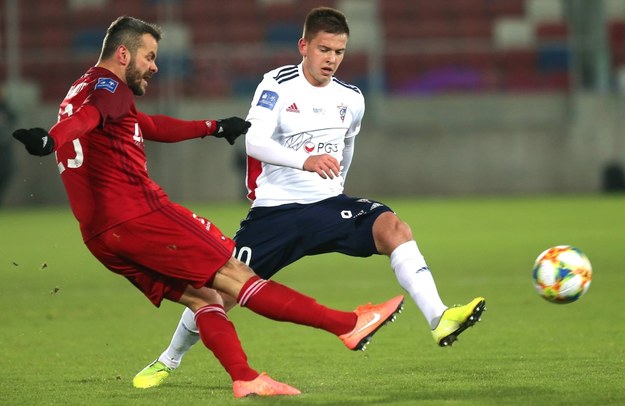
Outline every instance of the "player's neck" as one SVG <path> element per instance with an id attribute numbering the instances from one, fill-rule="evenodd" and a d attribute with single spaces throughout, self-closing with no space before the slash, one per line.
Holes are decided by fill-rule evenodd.
<path id="1" fill-rule="evenodd" d="M 125 83 L 126 83 L 125 79 L 124 68 L 107 60 L 99 60 L 95 66 L 97 67 L 106 69 L 110 71 L 114 74 Z"/>

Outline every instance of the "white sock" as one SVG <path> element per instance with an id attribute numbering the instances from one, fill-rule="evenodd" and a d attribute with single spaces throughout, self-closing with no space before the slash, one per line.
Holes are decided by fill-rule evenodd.
<path id="1" fill-rule="evenodd" d="M 415 241 L 411 240 L 400 245 L 390 254 L 391 266 L 400 284 L 409 294 L 429 323 L 431 328 L 435 328 L 442 314 L 447 308 L 440 299 L 434 280 L 422 254 L 421 254 Z"/>
<path id="2" fill-rule="evenodd" d="M 175 369 L 180 365 L 181 360 L 184 355 L 194 344 L 198 342 L 200 338 L 196 323 L 195 324 L 194 314 L 190 309 L 185 308 L 173 337 L 169 346 L 157 359 L 169 367 Z"/>

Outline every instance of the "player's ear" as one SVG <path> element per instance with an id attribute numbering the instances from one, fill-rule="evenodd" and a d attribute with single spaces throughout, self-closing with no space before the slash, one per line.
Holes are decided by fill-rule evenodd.
<path id="1" fill-rule="evenodd" d="M 118 61 L 121 65 L 126 66 L 130 63 L 131 58 L 131 54 L 129 50 L 126 46 L 122 45 L 120 45 L 117 49 L 116 53 L 116 57 Z"/>
<path id="2" fill-rule="evenodd" d="M 307 41 L 304 38 L 300 38 L 298 42 L 298 46 L 299 52 L 302 57 L 305 57 L 307 53 L 307 49 L 308 45 Z"/>

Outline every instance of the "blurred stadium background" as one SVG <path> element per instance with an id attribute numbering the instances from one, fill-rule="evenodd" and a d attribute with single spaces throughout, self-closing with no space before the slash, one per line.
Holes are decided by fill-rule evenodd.
<path id="1" fill-rule="evenodd" d="M 65 197 L 53 158 L 34 159 L 9 137 L 16 126 L 49 126 L 55 122 L 58 105 L 72 82 L 97 60 L 104 32 L 113 19 L 126 13 L 162 25 L 165 33 L 157 62 L 161 70 L 137 105 L 145 111 L 193 119 L 246 115 L 254 89 L 263 73 L 279 65 L 300 63 L 297 45 L 304 17 L 311 7 L 327 4 L 346 12 L 352 32 L 345 60 L 336 76 L 361 88 L 367 99 L 367 110 L 346 190 L 353 195 L 428 196 L 580 194 L 624 191 L 625 136 L 622 114 L 625 109 L 625 0 L 228 0 L 3 0 L 0 16 L 0 79 L 5 107 L 1 121 L 0 203 L 6 206 L 65 203 Z M 149 170 L 175 201 L 243 200 L 242 142 L 234 147 L 207 138 L 175 145 L 147 145 Z"/>

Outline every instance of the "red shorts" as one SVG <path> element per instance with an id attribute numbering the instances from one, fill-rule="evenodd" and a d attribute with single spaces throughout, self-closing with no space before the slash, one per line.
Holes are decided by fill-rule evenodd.
<path id="1" fill-rule="evenodd" d="M 125 277 L 148 297 L 153 304 L 158 307 L 164 298 L 178 301 L 188 285 L 199 288 L 210 283 L 219 269 L 224 266 L 231 257 L 235 246 L 234 241 L 223 235 L 219 229 L 204 218 L 198 217 L 187 209 L 176 204 L 172 204 L 162 209 L 123 223 L 110 229 L 90 240 L 86 244 L 91 253 L 110 270 Z"/>

